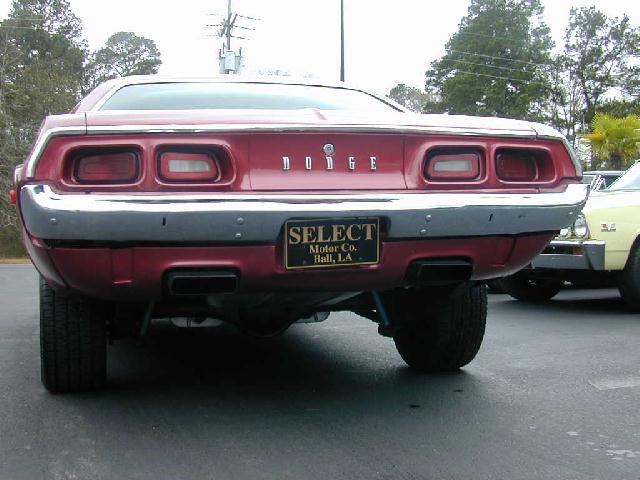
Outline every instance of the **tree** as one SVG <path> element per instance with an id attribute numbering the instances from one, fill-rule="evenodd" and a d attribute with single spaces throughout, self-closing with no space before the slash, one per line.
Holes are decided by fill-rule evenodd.
<path id="1" fill-rule="evenodd" d="M 572 144 L 575 149 L 577 146 L 578 134 L 583 123 L 584 109 L 584 101 L 577 78 L 568 67 L 568 59 L 563 55 L 554 57 L 552 73 L 550 76 L 550 86 L 548 100 L 545 106 L 548 122 L 563 133 Z"/>
<path id="2" fill-rule="evenodd" d="M 629 19 L 625 14 L 622 18 L 609 18 L 594 7 L 571 8 L 570 18 L 565 37 L 565 54 L 570 72 L 577 80 L 585 106 L 585 123 L 590 123 L 607 94 L 617 90 L 631 94 L 637 92 L 640 67 L 634 59 L 640 55 L 640 30 L 631 26 Z"/>
<path id="3" fill-rule="evenodd" d="M 614 117 L 607 114 L 599 113 L 594 117 L 592 125 L 593 132 L 584 136 L 585 141 L 589 143 L 596 158 L 602 162 L 600 166 L 605 166 L 612 169 L 621 170 L 629 166 L 631 161 L 635 159 L 640 152 L 640 117 L 636 115 L 631 115 L 621 118 Z"/>
<path id="4" fill-rule="evenodd" d="M 605 101 L 598 107 L 597 112 L 604 113 L 617 117 L 624 117 L 630 115 L 636 115 L 640 116 L 640 98 L 630 99 L 631 100 L 623 99 L 614 99 Z"/>
<path id="5" fill-rule="evenodd" d="M 433 95 L 432 95 L 417 88 L 403 84 L 398 84 L 391 89 L 389 93 L 389 97 L 410 110 L 420 113 L 427 111 L 428 107 L 434 103 Z"/>
<path id="6" fill-rule="evenodd" d="M 447 42 L 445 55 L 432 63 L 426 74 L 427 91 L 433 92 L 441 99 L 439 108 L 450 113 L 471 114 L 539 119 L 540 106 L 548 95 L 549 85 L 548 76 L 552 42 L 548 28 L 542 19 L 543 8 L 539 0 L 472 0 L 467 15 L 462 19 L 458 30 Z"/>
<path id="7" fill-rule="evenodd" d="M 88 66 L 88 81 L 90 89 L 105 80 L 130 75 L 155 74 L 161 64 L 160 53 L 154 41 L 144 37 L 138 36 L 131 32 L 118 32 L 109 37 L 105 45 L 93 54 Z"/>
<path id="8" fill-rule="evenodd" d="M 23 161 L 44 115 L 68 111 L 76 102 L 80 89 L 86 45 L 81 39 L 81 21 L 72 13 L 67 0 L 14 0 L 9 16 L 0 25 L 1 36 L 0 55 L 0 229 L 1 247 L 17 244 L 17 221 L 15 209 L 6 202 L 7 192 L 11 185 L 12 173 L 15 166 Z"/>

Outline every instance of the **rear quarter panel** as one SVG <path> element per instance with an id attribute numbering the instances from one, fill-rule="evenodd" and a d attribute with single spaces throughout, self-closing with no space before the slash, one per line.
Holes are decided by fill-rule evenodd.
<path id="1" fill-rule="evenodd" d="M 589 227 L 593 239 L 605 241 L 605 269 L 610 270 L 622 270 L 625 266 L 631 249 L 636 241 L 640 236 L 640 192 L 604 192 L 590 198 L 584 211 Z M 615 225 L 615 231 L 606 231 Z"/>

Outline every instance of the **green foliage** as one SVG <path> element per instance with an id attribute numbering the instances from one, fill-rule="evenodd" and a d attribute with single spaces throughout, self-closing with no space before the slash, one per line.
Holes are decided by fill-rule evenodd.
<path id="1" fill-rule="evenodd" d="M 535 119 L 540 118 L 540 106 L 549 94 L 548 67 L 552 42 L 548 28 L 542 19 L 543 8 L 538 0 L 472 0 L 467 15 L 461 21 L 459 29 L 447 42 L 445 55 L 432 63 L 426 74 L 427 89 L 436 94 L 440 99 L 439 107 L 442 111 L 461 114 L 473 114 Z"/>
<path id="2" fill-rule="evenodd" d="M 604 113 L 617 117 L 624 117 L 628 115 L 636 115 L 640 116 L 640 98 L 636 98 L 631 100 L 621 99 L 623 100 L 609 100 L 601 104 L 598 108 L 597 112 Z"/>
<path id="3" fill-rule="evenodd" d="M 147 38 L 138 36 L 131 32 L 118 32 L 109 37 L 105 45 L 93 54 L 88 66 L 88 75 L 91 88 L 96 85 L 106 80 L 122 76 L 149 74 L 156 74 L 161 63 L 160 53 L 154 41 Z"/>
<path id="4" fill-rule="evenodd" d="M 391 89 L 388 96 L 397 102 L 410 110 L 420 113 L 427 111 L 429 105 L 433 104 L 433 96 L 415 87 L 404 85 L 406 84 L 398 84 Z"/>
<path id="5" fill-rule="evenodd" d="M 81 37 L 82 31 L 81 21 L 71 10 L 68 0 L 14 0 L 8 17 L 0 22 L 0 256 L 20 253 L 18 238 L 18 221 L 15 208 L 7 200 L 15 166 L 23 162 L 30 148 L 41 122 L 46 115 L 64 113 L 72 109 L 86 89 L 87 67 L 89 54 L 86 43 Z M 92 59 L 101 58 L 113 68 L 108 75 L 155 72 L 159 64 L 159 54 L 153 42 L 130 33 L 112 35 L 106 46 L 94 55 Z M 131 56 L 137 56 L 136 61 L 132 62 Z"/>
<path id="6" fill-rule="evenodd" d="M 18 225 L 15 208 L 7 202 L 7 191 L 11 187 L 13 168 L 22 162 L 30 147 L 39 125 L 45 115 L 67 111 L 74 105 L 80 92 L 84 58 L 86 47 L 80 39 L 81 30 L 80 21 L 70 10 L 67 0 L 15 0 L 8 18 L 0 24 L 2 47 L 0 51 L 0 230 L 2 230 L 0 250 L 15 252 Z"/>
<path id="7" fill-rule="evenodd" d="M 594 116 L 592 124 L 592 132 L 583 136 L 585 140 L 590 144 L 595 158 L 602 163 L 598 166 L 619 170 L 627 167 L 640 155 L 640 117 L 636 115 L 631 115 L 621 118 L 614 117 L 607 114 L 599 113 Z"/>
<path id="8" fill-rule="evenodd" d="M 590 123 L 607 93 L 620 88 L 630 94 L 638 93 L 640 70 L 640 65 L 634 59 L 640 55 L 640 29 L 631 25 L 629 18 L 625 15 L 621 18 L 609 18 L 594 7 L 571 8 L 570 18 L 565 37 L 565 55 L 569 72 L 576 80 L 585 104 L 584 115 L 586 123 Z"/>

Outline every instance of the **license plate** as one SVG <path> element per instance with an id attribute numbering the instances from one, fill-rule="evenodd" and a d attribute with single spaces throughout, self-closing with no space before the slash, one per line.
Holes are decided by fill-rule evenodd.
<path id="1" fill-rule="evenodd" d="M 379 218 L 350 218 L 346 219 L 328 219 L 290 220 L 285 223 L 285 268 L 290 269 L 312 268 L 375 264 L 379 263 Z"/>

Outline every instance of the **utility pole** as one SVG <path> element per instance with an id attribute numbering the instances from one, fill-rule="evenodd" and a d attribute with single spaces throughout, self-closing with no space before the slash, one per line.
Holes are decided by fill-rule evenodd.
<path id="1" fill-rule="evenodd" d="M 260 20 L 257 18 L 245 16 L 233 13 L 232 6 L 232 0 L 227 0 L 227 12 L 221 23 L 206 26 L 213 27 L 219 27 L 216 37 L 224 38 L 222 46 L 219 52 L 219 72 L 225 74 L 240 73 L 242 66 L 242 48 L 238 48 L 238 52 L 232 50 L 232 38 L 243 40 L 248 40 L 244 37 L 234 35 L 234 29 L 251 30 L 255 29 L 237 24 L 238 19 Z"/>
<path id="2" fill-rule="evenodd" d="M 340 65 L 340 81 L 344 81 L 345 77 L 344 72 L 344 0 L 339 0 L 341 1 L 340 8 L 340 19 L 341 37 L 340 58 L 341 56 Z"/>

